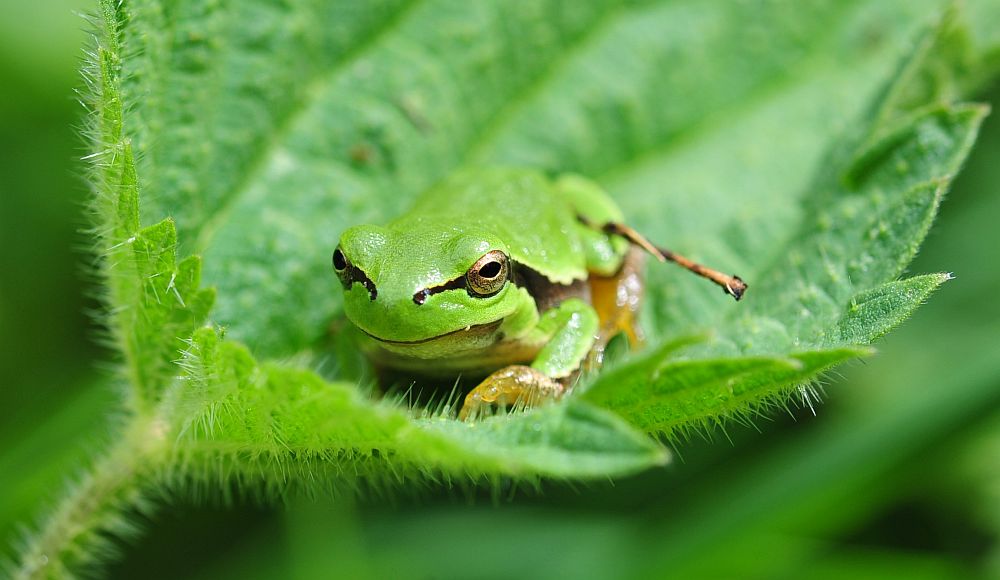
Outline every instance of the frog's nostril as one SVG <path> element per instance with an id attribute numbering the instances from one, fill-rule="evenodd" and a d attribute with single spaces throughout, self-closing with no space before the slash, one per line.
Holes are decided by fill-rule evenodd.
<path id="1" fill-rule="evenodd" d="M 431 290 L 425 288 L 417 292 L 413 296 L 413 302 L 418 305 L 422 305 L 427 299 L 431 294 Z"/>

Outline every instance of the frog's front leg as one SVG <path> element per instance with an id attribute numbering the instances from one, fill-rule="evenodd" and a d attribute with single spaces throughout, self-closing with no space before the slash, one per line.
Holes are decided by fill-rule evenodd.
<path id="1" fill-rule="evenodd" d="M 459 417 L 462 421 L 473 417 L 485 406 L 492 404 L 534 406 L 544 401 L 561 397 L 569 389 L 565 383 L 578 369 L 594 345 L 599 331 L 599 319 L 595 310 L 580 299 L 569 299 L 544 313 L 536 327 L 524 339 L 546 343 L 530 366 L 510 365 L 491 374 L 478 385 L 466 396 Z"/>

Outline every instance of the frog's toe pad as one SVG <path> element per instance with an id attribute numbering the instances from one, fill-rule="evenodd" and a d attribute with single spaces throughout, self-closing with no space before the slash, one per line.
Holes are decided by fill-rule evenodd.
<path id="1" fill-rule="evenodd" d="M 544 401 L 558 398 L 567 390 L 563 384 L 531 367 L 522 365 L 510 365 L 491 374 L 472 390 L 465 398 L 464 403 L 459 415 L 460 420 L 465 421 L 477 415 L 485 406 L 492 405 L 533 407 Z"/>

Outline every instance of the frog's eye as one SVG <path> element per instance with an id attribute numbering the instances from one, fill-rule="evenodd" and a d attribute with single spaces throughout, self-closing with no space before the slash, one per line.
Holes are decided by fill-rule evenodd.
<path id="1" fill-rule="evenodd" d="M 491 250 L 476 261 L 466 274 L 467 288 L 473 295 L 484 297 L 494 295 L 502 289 L 509 276 L 508 258 L 501 250 Z"/>

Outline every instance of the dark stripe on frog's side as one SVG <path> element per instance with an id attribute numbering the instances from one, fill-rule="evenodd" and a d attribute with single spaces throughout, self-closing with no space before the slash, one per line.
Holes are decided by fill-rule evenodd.
<path id="1" fill-rule="evenodd" d="M 576 280 L 567 285 L 555 283 L 542 274 L 522 264 L 512 263 L 513 282 L 516 286 L 525 288 L 535 301 L 538 312 L 543 313 L 570 298 L 578 298 L 587 303 L 591 303 L 590 288 L 586 279 Z"/>

